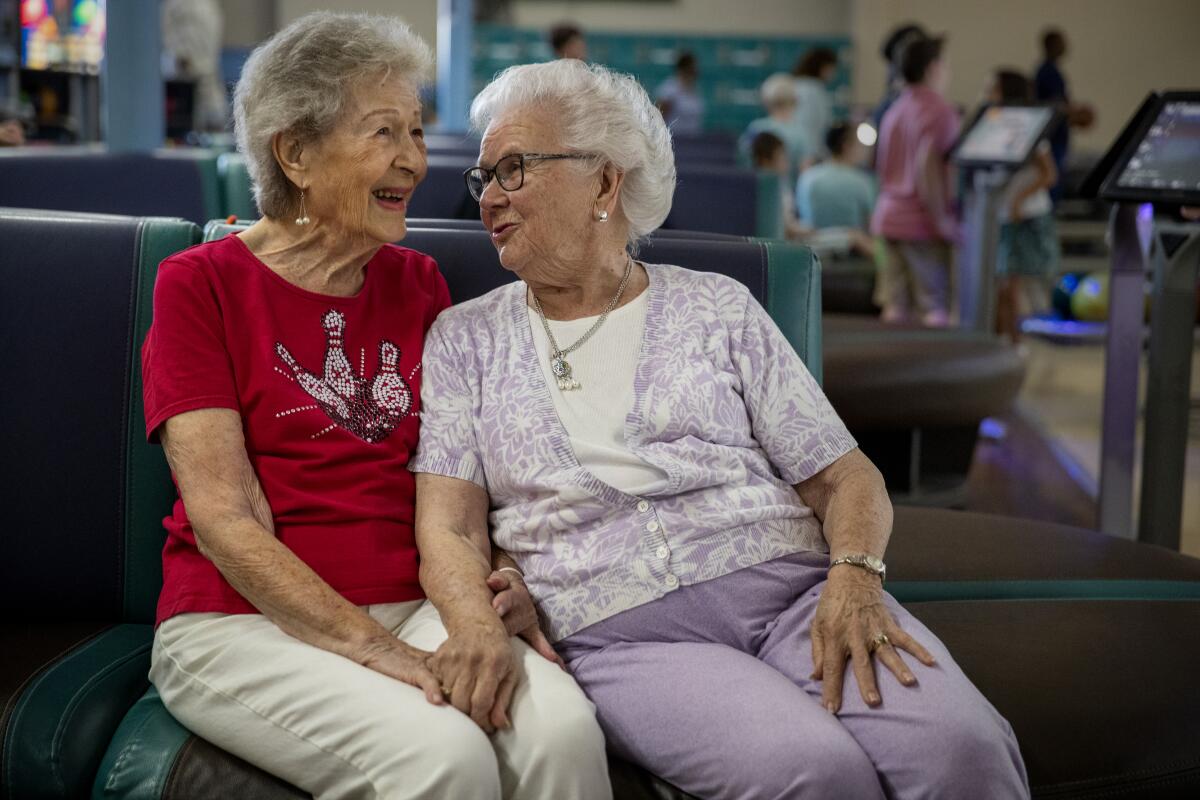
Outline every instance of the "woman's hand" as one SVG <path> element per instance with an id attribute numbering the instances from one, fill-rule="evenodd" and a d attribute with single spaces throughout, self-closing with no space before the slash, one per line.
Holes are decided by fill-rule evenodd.
<path id="1" fill-rule="evenodd" d="M 427 664 L 433 653 L 410 646 L 392 636 L 388 635 L 368 643 L 356 659 L 361 664 L 375 671 L 421 689 L 430 703 L 436 705 L 444 705 L 444 700 L 438 679 Z"/>
<path id="2" fill-rule="evenodd" d="M 565 669 L 565 664 L 541 630 L 538 616 L 531 596 L 522 579 L 509 570 L 498 570 L 491 573 L 487 579 L 487 585 L 495 594 L 491 604 L 502 619 L 509 636 L 520 636 L 541 656 Z"/>
<path id="3" fill-rule="evenodd" d="M 441 692 L 455 708 L 467 715 L 487 733 L 510 726 L 508 710 L 519 679 L 516 658 L 507 634 L 501 626 L 472 624 L 455 631 L 429 659 L 428 664 L 440 682 Z"/>
<path id="4" fill-rule="evenodd" d="M 876 657 L 906 686 L 914 686 L 917 680 L 898 653 L 898 648 L 906 650 L 927 666 L 934 666 L 934 658 L 925 648 L 900 628 L 883 602 L 882 584 L 879 578 L 853 565 L 843 564 L 830 569 L 828 579 L 821 595 L 811 631 L 814 669 L 812 679 L 823 681 L 822 704 L 832 714 L 841 708 L 843 680 L 847 657 L 851 660 L 854 674 L 864 701 L 870 706 L 879 706 L 881 699 L 875 678 L 872 656 Z"/>

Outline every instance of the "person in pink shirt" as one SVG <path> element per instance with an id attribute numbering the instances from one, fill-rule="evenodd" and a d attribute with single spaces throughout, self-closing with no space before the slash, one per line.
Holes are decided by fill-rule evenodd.
<path id="1" fill-rule="evenodd" d="M 882 119 L 877 158 L 880 192 L 871 223 L 872 232 L 884 240 L 882 267 L 875 294 L 885 322 L 903 322 L 915 317 L 927 326 L 944 326 L 949 323 L 952 280 L 952 246 L 958 235 L 958 224 L 951 209 L 946 156 L 961 128 L 958 112 L 943 96 L 949 70 L 942 56 L 943 38 L 921 38 L 909 43 L 899 55 L 900 69 L 907 86 Z"/>

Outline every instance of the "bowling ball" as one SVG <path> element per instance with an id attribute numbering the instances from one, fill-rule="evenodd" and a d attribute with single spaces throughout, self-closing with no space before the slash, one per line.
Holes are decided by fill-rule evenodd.
<path id="1" fill-rule="evenodd" d="M 1055 313 L 1060 319 L 1069 320 L 1074 319 L 1071 307 L 1071 298 L 1085 274 L 1081 272 L 1068 272 L 1061 275 L 1056 283 L 1052 292 L 1051 305 Z"/>
<path id="2" fill-rule="evenodd" d="M 1109 281 L 1107 273 L 1100 273 L 1087 276 L 1080 281 L 1071 298 L 1071 307 L 1074 317 L 1079 321 L 1097 322 L 1106 320 L 1108 316 L 1109 302 Z"/>
<path id="3" fill-rule="evenodd" d="M 1073 107 L 1070 113 L 1070 124 L 1081 129 L 1089 129 L 1094 124 L 1096 117 L 1095 108 L 1089 104 L 1080 104 Z"/>

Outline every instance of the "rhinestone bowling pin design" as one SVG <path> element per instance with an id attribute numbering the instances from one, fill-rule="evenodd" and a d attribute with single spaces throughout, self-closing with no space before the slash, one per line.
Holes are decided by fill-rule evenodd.
<path id="1" fill-rule="evenodd" d="M 322 410 L 333 424 L 314 434 L 311 438 L 317 438 L 339 426 L 371 444 L 382 442 L 412 410 L 413 396 L 408 382 L 398 372 L 400 349 L 391 341 L 381 340 L 378 346 L 376 373 L 368 380 L 365 371 L 365 351 L 360 359 L 360 370 L 356 373 L 346 355 L 344 346 L 345 318 L 341 312 L 330 310 L 323 316 L 322 323 L 327 342 L 322 373 L 311 372 L 299 364 L 285 345 L 276 341 L 275 352 L 289 371 L 275 367 L 280 373 L 293 380 L 314 400 L 315 404 L 277 412 L 277 418 L 305 411 Z M 410 380 L 420 365 L 409 376 Z"/>

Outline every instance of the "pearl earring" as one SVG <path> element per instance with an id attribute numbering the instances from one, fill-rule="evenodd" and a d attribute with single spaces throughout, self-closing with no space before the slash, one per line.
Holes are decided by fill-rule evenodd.
<path id="1" fill-rule="evenodd" d="M 609 217 L 609 213 L 605 210 L 601 210 L 598 215 L 598 220 L 601 222 L 606 222 Z"/>
<path id="2" fill-rule="evenodd" d="M 300 210 L 299 214 L 294 223 L 300 226 L 304 226 L 310 224 L 311 220 L 306 212 L 305 205 L 305 191 L 302 189 L 300 193 Z"/>

